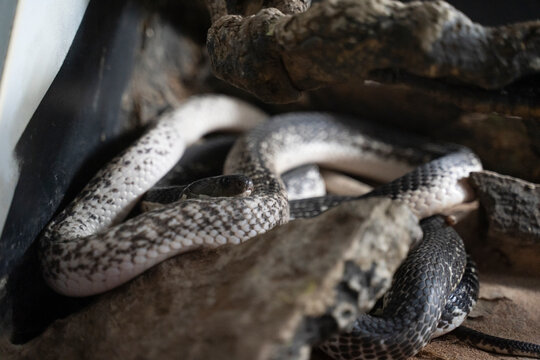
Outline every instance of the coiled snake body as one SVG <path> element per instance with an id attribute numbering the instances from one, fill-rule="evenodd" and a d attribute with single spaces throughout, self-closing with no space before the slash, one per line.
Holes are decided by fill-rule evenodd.
<path id="1" fill-rule="evenodd" d="M 248 197 L 189 199 L 147 212 L 119 224 L 142 194 L 172 167 L 187 146 L 205 133 L 223 127 L 246 129 L 262 122 L 266 116 L 247 105 L 222 97 L 206 96 L 189 100 L 183 107 L 160 120 L 154 128 L 97 174 L 72 204 L 48 225 L 40 241 L 40 257 L 44 276 L 49 285 L 58 292 L 73 296 L 84 296 L 106 291 L 123 283 L 168 257 L 203 246 L 217 246 L 229 243 L 238 244 L 289 220 L 289 204 L 280 173 L 305 163 L 317 162 L 355 173 L 360 169 L 383 180 L 400 176 L 413 166 L 435 157 L 439 158 L 375 191 L 372 195 L 386 195 L 406 202 L 420 218 L 428 217 L 473 197 L 464 180 L 471 171 L 481 170 L 480 161 L 468 150 L 460 147 L 450 148 L 421 142 L 411 145 L 390 134 L 384 135 L 392 144 L 374 137 L 376 130 L 325 114 L 284 115 L 258 126 L 237 141 L 227 158 L 224 170 L 226 174 L 244 174 L 253 180 L 253 190 Z M 462 244 L 445 240 L 453 234 L 443 229 L 443 235 L 430 230 L 438 219 L 431 219 L 424 225 L 427 234 L 433 233 L 438 240 L 424 249 L 421 245 L 417 249 L 420 259 L 412 260 L 416 273 L 405 272 L 403 277 L 415 277 L 426 284 L 426 273 L 419 264 L 436 262 L 450 272 L 442 282 L 429 283 L 430 293 L 422 304 L 400 288 L 393 288 L 393 292 L 406 296 L 421 310 L 420 319 L 427 324 L 417 328 L 407 327 L 413 320 L 402 316 L 404 309 L 389 300 L 382 313 L 391 311 L 403 321 L 398 348 L 386 347 L 384 337 L 393 336 L 396 325 L 374 323 L 369 316 L 359 321 L 353 333 L 329 342 L 325 348 L 336 357 L 355 358 L 361 335 L 359 329 L 365 325 L 373 348 L 370 353 L 392 352 L 391 358 L 403 358 L 413 354 L 430 339 L 439 321 L 447 296 L 455 290 L 465 268 L 465 255 Z M 295 216 L 311 216 L 348 198 L 327 197 L 290 206 Z M 386 161 L 382 166 L 378 163 L 382 157 Z"/>

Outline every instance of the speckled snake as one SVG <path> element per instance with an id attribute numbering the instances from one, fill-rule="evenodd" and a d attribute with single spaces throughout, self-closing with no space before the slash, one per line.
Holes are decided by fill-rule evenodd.
<path id="1" fill-rule="evenodd" d="M 264 123 L 265 115 L 246 104 L 221 96 L 205 96 L 191 98 L 180 108 L 164 117 L 139 140 L 99 172 L 72 203 L 48 225 L 40 241 L 40 257 L 44 276 L 49 285 L 58 292 L 72 296 L 84 296 L 99 293 L 118 286 L 158 263 L 177 254 L 199 248 L 241 243 L 289 220 L 289 201 L 279 174 L 303 164 L 315 162 L 350 172 L 376 177 L 380 180 L 397 179 L 375 190 L 369 196 L 385 195 L 404 202 L 421 218 L 426 218 L 451 206 L 471 199 L 473 195 L 464 180 L 470 172 L 481 169 L 480 162 L 473 153 L 463 147 L 441 146 L 421 141 L 404 141 L 396 134 L 389 133 L 379 134 L 377 128 L 360 124 L 355 120 L 328 114 L 310 113 L 282 115 Z M 244 174 L 253 181 L 253 189 L 249 196 L 190 199 L 168 205 L 121 222 L 141 196 L 173 166 L 186 147 L 208 132 L 224 128 L 248 129 L 256 125 L 247 135 L 240 137 L 229 154 L 224 169 L 224 174 Z M 374 347 L 372 353 L 385 352 L 389 358 L 403 358 L 413 354 L 430 339 L 437 326 L 448 296 L 456 289 L 466 267 L 465 254 L 462 244 L 439 240 L 454 237 L 451 228 L 435 229 L 436 218 L 430 218 L 423 225 L 427 238 L 431 233 L 440 245 L 425 245 L 437 254 L 439 262 L 448 273 L 442 282 L 431 283 L 428 305 L 411 300 L 423 309 L 426 330 L 404 328 L 403 341 L 393 346 Z M 325 197 L 291 204 L 295 216 L 311 216 L 350 198 Z M 336 357 L 355 358 L 359 334 L 341 336 L 324 347 Z M 381 312 L 396 311 L 399 316 L 403 310 L 389 299 Z M 421 258 L 412 262 L 430 261 L 421 244 L 416 250 Z M 407 171 L 427 160 L 431 161 L 402 176 Z M 390 292 L 401 293 L 405 291 L 399 287 Z M 435 312 L 428 308 L 439 304 Z M 416 276 L 426 276 L 423 269 Z M 368 327 L 372 320 L 365 320 Z"/>

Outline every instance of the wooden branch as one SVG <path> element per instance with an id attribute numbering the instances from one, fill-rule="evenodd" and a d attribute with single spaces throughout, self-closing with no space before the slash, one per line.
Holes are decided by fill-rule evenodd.
<path id="1" fill-rule="evenodd" d="M 246 16 L 255 14 L 263 8 L 275 8 L 286 14 L 295 14 L 303 12 L 307 10 L 311 4 L 311 0 L 204 0 L 206 6 L 211 16 L 212 23 L 224 15 L 237 15 Z"/>
<path id="2" fill-rule="evenodd" d="M 384 69 L 398 69 L 420 77 L 442 79 L 483 89 L 498 89 L 523 76 L 540 73 L 540 21 L 491 28 L 476 24 L 444 1 L 412 2 L 406 4 L 391 0 L 327 0 L 315 4 L 305 11 L 309 1 L 265 1 L 281 8 L 263 8 L 257 14 L 249 16 L 225 15 L 216 20 L 208 32 L 207 45 L 214 73 L 223 80 L 252 93 L 267 102 L 284 103 L 295 101 L 302 91 L 352 79 L 369 79 L 372 71 Z M 293 8 L 302 3 L 306 6 Z"/>

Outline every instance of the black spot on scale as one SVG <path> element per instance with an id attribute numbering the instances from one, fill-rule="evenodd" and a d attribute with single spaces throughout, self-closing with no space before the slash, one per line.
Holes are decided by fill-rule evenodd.
<path id="1" fill-rule="evenodd" d="M 403 357 L 402 355 L 402 351 L 399 349 L 395 349 L 391 351 L 389 355 L 390 355 L 391 359 L 398 359 Z"/>
<path id="2" fill-rule="evenodd" d="M 413 352 L 414 347 L 413 346 L 410 342 L 409 344 L 408 344 L 402 349 L 404 353 L 409 353 Z"/>
<path id="3" fill-rule="evenodd" d="M 122 249 L 115 247 L 111 249 L 112 252 L 113 250 L 115 254 L 120 255 L 131 254 L 132 252 L 133 251 L 129 248 L 125 249 Z"/>
<path id="4" fill-rule="evenodd" d="M 53 275 L 53 278 L 58 278 L 58 276 L 57 276 L 60 270 L 60 261 L 58 260 L 54 260 L 49 262 L 50 266 L 47 272 L 50 275 L 48 276 Z"/>
<path id="5" fill-rule="evenodd" d="M 55 255 L 60 255 L 64 252 L 63 251 L 61 247 L 61 246 L 56 245 L 52 245 L 50 248 L 50 252 Z"/>
<path id="6" fill-rule="evenodd" d="M 70 267 L 70 269 L 72 269 L 77 272 L 87 269 L 87 266 L 83 264 L 79 264 L 73 267 Z"/>
<path id="7" fill-rule="evenodd" d="M 62 258 L 62 260 L 66 262 L 71 260 L 73 258 L 73 254 L 70 252 L 66 252 Z"/>

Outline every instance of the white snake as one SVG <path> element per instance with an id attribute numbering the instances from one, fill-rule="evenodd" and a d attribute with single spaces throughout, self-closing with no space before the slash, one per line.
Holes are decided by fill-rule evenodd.
<path id="1" fill-rule="evenodd" d="M 370 128 L 360 129 L 336 120 L 329 114 L 286 115 L 256 127 L 238 140 L 228 156 L 224 170 L 226 174 L 244 174 L 253 180 L 254 188 L 248 197 L 191 199 L 165 206 L 120 223 L 143 194 L 171 169 L 181 156 L 185 148 L 207 133 L 220 129 L 246 130 L 262 123 L 267 116 L 247 104 L 222 96 L 193 97 L 177 110 L 163 117 L 139 140 L 99 172 L 72 203 L 48 225 L 40 241 L 40 258 L 44 276 L 48 284 L 59 293 L 72 296 L 84 296 L 99 293 L 114 288 L 169 257 L 204 246 L 214 247 L 229 243 L 239 244 L 289 220 L 289 205 L 280 174 L 302 164 L 316 162 L 342 170 L 365 175 L 379 176 L 379 180 L 387 180 L 401 175 L 410 169 L 410 164 L 423 162 L 427 150 L 431 157 L 444 154 L 446 150 L 431 144 L 421 144 L 416 148 L 398 143 L 391 145 L 372 136 Z M 386 186 L 385 192 L 409 205 L 421 219 L 473 198 L 472 192 L 464 181 L 470 172 L 482 169 L 479 160 L 469 151 L 457 148 L 457 152 L 444 160 L 436 160 L 412 177 L 404 177 Z M 329 197 L 312 202 L 319 212 L 339 201 Z M 381 166 L 378 161 L 382 158 L 387 161 Z M 435 192 L 427 190 L 437 187 Z"/>
<path id="2" fill-rule="evenodd" d="M 289 169 L 310 162 L 330 163 L 346 170 L 373 168 L 391 178 L 401 174 L 411 168 L 394 158 L 389 158 L 387 169 L 378 165 L 379 157 L 364 152 L 366 145 L 371 146 L 382 154 L 392 155 L 395 151 L 391 146 L 365 137 L 361 134 L 351 137 L 347 128 L 326 129 L 307 144 L 300 135 L 315 131 L 309 124 L 300 124 L 295 130 L 286 126 L 277 127 L 270 137 L 256 129 L 250 133 L 258 140 L 244 137 L 239 140 L 229 155 L 224 173 L 243 173 L 253 180 L 255 188 L 250 197 L 201 200 L 194 199 L 141 215 L 118 225 L 142 195 L 172 167 L 181 156 L 185 148 L 208 132 L 226 128 L 247 129 L 263 121 L 267 116 L 244 103 L 221 96 L 205 96 L 190 99 L 182 107 L 163 118 L 139 140 L 97 174 L 70 205 L 49 224 L 41 240 L 41 259 L 44 276 L 49 285 L 58 292 L 72 296 L 84 296 L 103 292 L 121 284 L 168 257 L 202 246 L 216 246 L 228 243 L 240 243 L 289 220 L 287 195 L 278 175 Z M 418 192 L 410 194 L 413 205 L 420 217 L 428 216 L 450 205 L 461 202 L 471 197 L 466 187 L 455 179 L 449 182 L 443 194 L 434 195 Z M 455 174 L 459 179 L 467 176 L 470 171 L 480 169 L 477 165 Z"/>
<path id="3" fill-rule="evenodd" d="M 199 202 L 190 200 L 184 210 L 179 210 L 172 206 L 148 213 L 120 224 L 143 194 L 173 167 L 187 147 L 209 132 L 221 129 L 247 130 L 264 121 L 267 116 L 257 109 L 245 103 L 222 96 L 193 97 L 177 110 L 163 117 L 135 143 L 96 174 L 71 204 L 48 225 L 41 239 L 40 259 L 45 280 L 56 292 L 71 296 L 85 296 L 107 291 L 129 280 L 149 268 L 167 258 L 203 245 L 216 246 L 229 242 L 236 243 L 247 239 L 249 232 L 241 236 L 225 238 L 214 229 L 200 226 L 204 218 L 200 210 L 204 206 L 219 209 L 226 204 L 218 204 L 213 201 Z M 266 230 L 277 224 L 277 218 L 274 223 L 266 225 Z"/>

